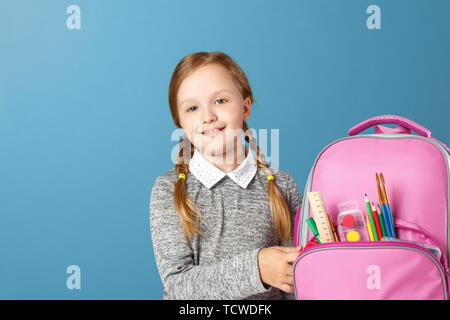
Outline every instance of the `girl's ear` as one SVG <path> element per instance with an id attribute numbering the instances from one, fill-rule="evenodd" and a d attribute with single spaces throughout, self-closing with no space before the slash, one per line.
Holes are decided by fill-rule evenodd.
<path id="1" fill-rule="evenodd" d="M 243 112 L 244 120 L 247 120 L 249 118 L 251 111 L 251 100 L 248 96 L 244 101 Z"/>

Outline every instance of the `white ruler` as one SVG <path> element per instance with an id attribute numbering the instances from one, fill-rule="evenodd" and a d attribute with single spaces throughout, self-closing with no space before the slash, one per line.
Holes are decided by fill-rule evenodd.
<path id="1" fill-rule="evenodd" d="M 308 197 L 313 213 L 315 222 L 319 233 L 320 239 L 322 243 L 335 242 L 333 232 L 329 220 L 324 203 L 320 190 L 315 192 L 308 192 Z"/>

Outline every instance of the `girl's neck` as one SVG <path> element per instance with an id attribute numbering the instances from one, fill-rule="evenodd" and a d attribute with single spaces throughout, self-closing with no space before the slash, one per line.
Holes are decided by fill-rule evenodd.
<path id="1" fill-rule="evenodd" d="M 207 160 L 219 169 L 226 173 L 232 172 L 234 170 L 245 160 L 246 156 L 246 147 L 242 144 L 234 148 L 234 153 L 232 150 L 230 155 L 225 152 L 217 156 L 208 154 L 202 154 L 205 159 Z"/>

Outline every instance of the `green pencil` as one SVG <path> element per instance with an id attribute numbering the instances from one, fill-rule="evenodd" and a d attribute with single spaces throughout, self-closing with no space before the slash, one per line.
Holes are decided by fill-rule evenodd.
<path id="1" fill-rule="evenodd" d="M 382 215 L 380 206 L 381 205 L 377 204 L 377 210 L 380 223 L 380 224 L 382 231 L 383 236 L 388 236 L 384 221 L 383 215 Z"/>
<path id="2" fill-rule="evenodd" d="M 379 241 L 380 240 L 376 231 L 377 230 L 376 227 L 374 219 L 373 214 L 370 203 L 368 199 L 368 197 L 366 193 L 365 195 L 365 199 L 366 205 L 368 212 L 368 214 L 371 226 L 374 231 L 373 233 L 375 241 Z"/>

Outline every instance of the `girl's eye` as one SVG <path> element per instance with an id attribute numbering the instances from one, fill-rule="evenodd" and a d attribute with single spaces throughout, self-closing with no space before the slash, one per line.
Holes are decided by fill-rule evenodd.
<path id="1" fill-rule="evenodd" d="M 196 106 L 191 106 L 193 107 L 189 107 L 187 110 L 187 112 L 192 112 L 198 109 L 198 107 Z M 215 102 L 218 104 L 222 104 L 228 101 L 225 99 L 217 99 Z"/>
<path id="2" fill-rule="evenodd" d="M 219 102 L 219 104 L 222 104 L 226 102 L 226 100 L 224 99 L 217 99 L 216 102 L 220 101 Z"/>

